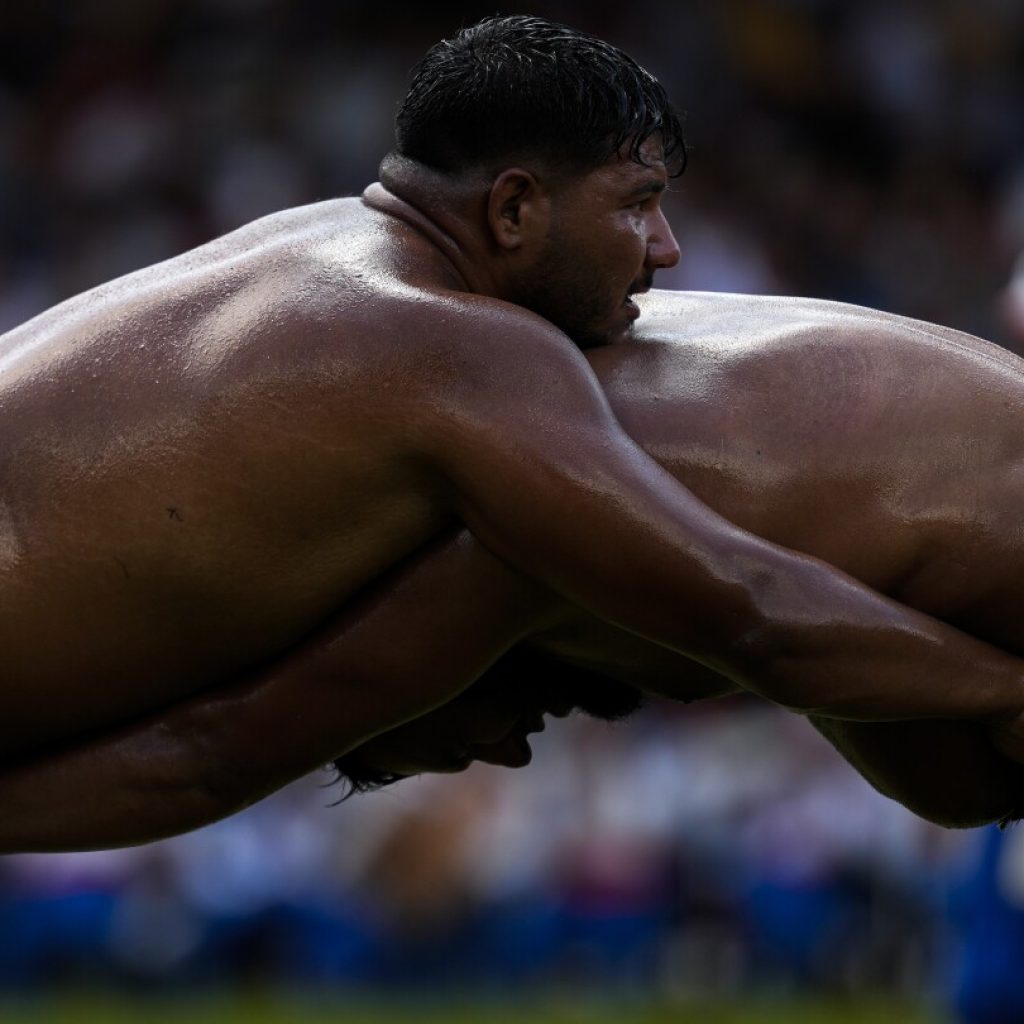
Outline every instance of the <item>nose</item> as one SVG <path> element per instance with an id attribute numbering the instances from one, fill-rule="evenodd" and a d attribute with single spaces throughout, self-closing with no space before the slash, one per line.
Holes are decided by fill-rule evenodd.
<path id="1" fill-rule="evenodd" d="M 522 724 L 527 735 L 528 734 L 539 733 L 545 731 L 545 722 L 542 714 L 538 713 L 523 719 Z"/>
<path id="2" fill-rule="evenodd" d="M 650 272 L 661 269 L 668 269 L 677 265 L 680 258 L 680 250 L 671 228 L 663 211 L 659 208 L 654 215 L 655 219 L 648 234 L 645 265 Z"/>

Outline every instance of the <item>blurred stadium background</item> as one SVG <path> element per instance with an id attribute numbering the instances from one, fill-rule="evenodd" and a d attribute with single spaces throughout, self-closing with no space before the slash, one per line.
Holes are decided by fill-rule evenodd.
<path id="1" fill-rule="evenodd" d="M 333 808 L 327 773 L 303 782 L 231 820 L 176 840 L 123 852 L 0 858 L 0 1017 L 4 1022 L 182 1020 L 547 1021 L 965 1021 L 994 1024 L 1024 1021 L 1018 966 L 1024 950 L 1024 831 L 948 833 L 925 824 L 869 790 L 802 721 L 750 701 L 691 707 L 654 706 L 627 728 L 571 720 L 537 738 L 534 765 L 515 774 L 479 766 L 459 777 L 422 779 Z M 1005 289 L 1024 238 L 1024 6 L 1017 0 L 711 0 L 601 4 L 566 1 L 502 6 L 566 21 L 620 44 L 659 76 L 685 113 L 693 163 L 669 200 L 684 256 L 660 287 L 813 295 L 862 303 L 959 327 L 1024 351 L 1024 319 L 1014 320 Z M 358 191 L 374 176 L 410 66 L 429 44 L 496 8 L 475 3 L 387 4 L 318 0 L 42 0 L 5 6 L 0 21 L 0 332 L 75 292 L 171 255 L 274 209 Z"/>

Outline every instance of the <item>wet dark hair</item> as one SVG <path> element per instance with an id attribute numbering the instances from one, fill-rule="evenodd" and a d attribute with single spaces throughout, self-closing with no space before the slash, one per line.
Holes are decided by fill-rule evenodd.
<path id="1" fill-rule="evenodd" d="M 336 774 L 329 784 L 340 784 L 342 788 L 341 795 L 335 804 L 343 802 L 354 795 L 379 790 L 410 777 L 398 773 L 378 771 L 362 764 L 351 753 L 333 761 L 327 768 L 328 772 L 333 770 Z"/>
<path id="2" fill-rule="evenodd" d="M 538 694 L 534 699 L 539 705 L 543 699 L 571 706 L 575 711 L 609 723 L 618 722 L 635 713 L 643 704 L 644 694 L 636 688 L 607 677 L 526 653 L 513 652 L 474 686 L 494 686 L 496 676 L 499 685 L 515 685 L 528 701 L 531 689 Z M 337 774 L 330 784 L 341 783 L 342 793 L 337 803 L 343 802 L 353 795 L 378 790 L 408 777 L 402 774 L 380 771 L 361 762 L 358 748 L 332 762 L 327 768 Z"/>
<path id="3" fill-rule="evenodd" d="M 641 164 L 640 148 L 649 137 L 660 135 L 669 172 L 676 177 L 685 169 L 686 153 L 680 119 L 661 84 L 623 51 L 595 37 L 538 17 L 519 15 L 490 17 L 433 46 L 414 68 L 409 90 L 394 120 L 397 153 L 441 171 L 456 172 L 501 158 L 530 153 L 578 171 L 591 171 L 628 145 L 628 156 Z"/>

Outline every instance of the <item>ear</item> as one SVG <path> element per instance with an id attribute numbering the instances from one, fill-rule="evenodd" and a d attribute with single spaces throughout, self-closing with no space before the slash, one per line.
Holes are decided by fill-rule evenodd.
<path id="1" fill-rule="evenodd" d="M 527 246 L 534 240 L 547 238 L 550 215 L 550 198 L 532 173 L 521 168 L 510 168 L 501 172 L 495 180 L 489 193 L 487 214 L 490 231 L 500 249 L 515 250 Z"/>

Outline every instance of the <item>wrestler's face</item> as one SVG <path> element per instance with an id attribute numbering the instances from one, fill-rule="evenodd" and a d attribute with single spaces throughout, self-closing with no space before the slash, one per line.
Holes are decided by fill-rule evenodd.
<path id="1" fill-rule="evenodd" d="M 337 761 L 340 772 L 355 779 L 385 775 L 407 776 L 429 772 L 449 773 L 462 771 L 475 761 L 510 767 L 521 767 L 528 764 L 533 756 L 527 737 L 544 729 L 544 716 L 564 717 L 576 709 L 600 718 L 614 721 L 633 712 L 640 704 L 640 691 L 616 682 L 587 677 L 586 681 L 531 680 L 495 674 L 476 683 L 456 699 L 426 715 L 377 736 Z"/>
<path id="2" fill-rule="evenodd" d="M 660 204 L 668 180 L 660 141 L 655 135 L 640 147 L 644 164 L 619 154 L 597 169 L 558 188 L 551 199 L 549 232 L 532 265 L 524 272 L 518 303 L 545 317 L 576 340 L 584 348 L 624 339 L 640 312 L 630 297 L 651 287 L 656 270 L 676 265 L 680 251 Z"/>

